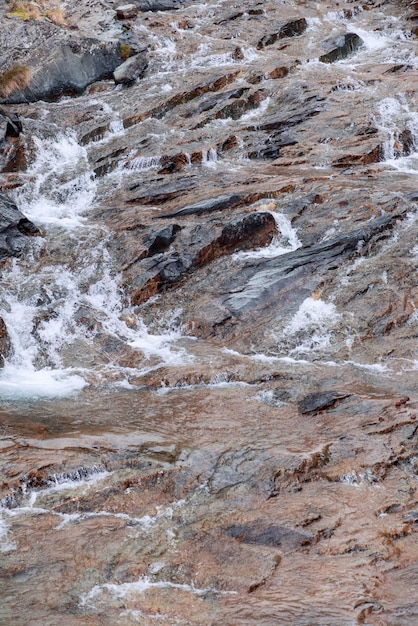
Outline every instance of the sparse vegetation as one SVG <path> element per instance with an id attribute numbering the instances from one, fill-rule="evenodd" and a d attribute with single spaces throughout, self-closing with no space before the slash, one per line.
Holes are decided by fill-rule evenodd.
<path id="1" fill-rule="evenodd" d="M 120 43 L 119 49 L 121 58 L 125 61 L 127 59 L 128 59 L 131 54 L 131 46 L 125 43 Z"/>
<path id="2" fill-rule="evenodd" d="M 5 10 L 6 16 L 10 18 L 15 18 L 27 21 L 28 20 L 38 20 L 44 18 L 49 20 L 59 25 L 64 23 L 64 12 L 58 5 L 58 3 L 50 0 L 39 0 L 36 3 L 25 0 L 13 0 L 6 4 Z"/>
<path id="3" fill-rule="evenodd" d="M 24 89 L 27 85 L 31 76 L 31 71 L 29 67 L 22 65 L 17 65 L 0 74 L 0 98 L 6 98 L 15 91 Z"/>

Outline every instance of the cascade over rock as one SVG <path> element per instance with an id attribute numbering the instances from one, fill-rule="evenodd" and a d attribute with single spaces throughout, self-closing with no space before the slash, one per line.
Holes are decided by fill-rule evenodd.
<path id="1" fill-rule="evenodd" d="M 340 4 L 322 0 L 242 0 L 239 4 L 216 0 L 82 0 L 76 1 L 0 2 L 0 269 L 0 621 L 71 626 L 314 624 L 320 626 L 408 626 L 418 623 L 417 597 L 418 353 L 418 137 L 416 19 L 417 3 L 406 0 L 355 0 Z"/>

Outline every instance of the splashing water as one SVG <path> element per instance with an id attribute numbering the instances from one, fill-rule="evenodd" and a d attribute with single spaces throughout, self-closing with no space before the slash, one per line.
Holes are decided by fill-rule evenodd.
<path id="1" fill-rule="evenodd" d="M 100 346 L 100 337 L 112 339 L 141 354 L 146 360 L 154 357 L 152 368 L 158 367 L 158 363 L 182 364 L 187 357 L 184 349 L 173 349 L 171 344 L 180 337 L 180 332 L 171 325 L 167 332 L 150 333 L 141 319 L 130 310 L 124 308 L 120 277 L 112 271 L 110 258 L 106 247 L 107 233 L 97 227 L 88 227 L 86 215 L 93 207 L 96 195 L 96 184 L 94 175 L 90 169 L 86 150 L 77 144 L 73 133 L 46 140 L 36 139 L 37 157 L 30 169 L 28 181 L 14 194 L 17 205 L 36 223 L 44 225 L 45 237 L 31 241 L 32 247 L 25 260 L 13 262 L 2 278 L 4 288 L 0 302 L 0 315 L 4 320 L 12 346 L 12 353 L 6 357 L 4 368 L 0 371 L 0 395 L 5 401 L 63 396 L 77 393 L 94 379 L 106 377 L 111 369 L 113 376 L 125 378 L 124 368 L 118 367 Z M 59 271 L 47 262 L 50 248 L 60 259 Z M 66 362 L 66 354 L 71 351 L 70 368 Z M 135 320 L 132 324 L 127 323 L 126 316 Z"/>
<path id="2" fill-rule="evenodd" d="M 282 332 L 279 347 L 285 347 L 289 357 L 296 357 L 314 355 L 319 352 L 325 350 L 330 346 L 332 337 L 332 329 L 336 324 L 340 317 L 334 304 L 325 302 L 320 299 L 316 300 L 310 297 L 303 301 L 298 310 Z"/>

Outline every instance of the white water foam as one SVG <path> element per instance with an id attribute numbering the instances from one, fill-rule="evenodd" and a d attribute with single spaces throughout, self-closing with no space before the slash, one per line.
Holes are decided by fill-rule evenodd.
<path id="1" fill-rule="evenodd" d="M 418 111 L 411 110 L 406 98 L 403 94 L 399 94 L 395 97 L 388 97 L 379 102 L 377 106 L 377 114 L 375 118 L 375 122 L 379 129 L 386 137 L 383 147 L 385 162 L 398 171 L 416 173 L 418 169 Z M 409 144 L 405 147 L 405 141 Z"/>
<path id="2" fill-rule="evenodd" d="M 332 338 L 332 330 L 340 318 L 338 313 L 334 304 L 325 302 L 320 299 L 316 300 L 310 297 L 305 299 L 294 316 L 282 331 L 280 339 L 279 346 L 287 349 L 288 354 L 291 358 L 298 357 L 302 355 L 313 355 L 320 351 L 326 350 L 330 346 Z"/>
<path id="3" fill-rule="evenodd" d="M 14 192 L 14 198 L 21 211 L 38 225 L 48 225 L 55 224 L 69 228 L 75 228 L 83 224 L 85 215 L 91 207 L 96 193 L 96 183 L 94 174 L 88 164 L 87 150 L 78 144 L 74 132 L 60 133 L 56 138 L 46 138 L 32 137 L 38 153 L 34 162 L 27 171 L 29 182 Z"/>

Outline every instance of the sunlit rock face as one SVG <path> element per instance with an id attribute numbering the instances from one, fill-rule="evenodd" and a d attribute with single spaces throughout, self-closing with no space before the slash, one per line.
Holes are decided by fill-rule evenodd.
<path id="1" fill-rule="evenodd" d="M 416 3 L 371 1 L 340 6 L 324 2 L 148 2 L 62 2 L 43 0 L 34 5 L 17 1 L 0 8 L 0 159 L 0 549 L 2 553 L 1 617 L 5 623 L 82 625 L 227 624 L 409 625 L 416 623 L 417 514 L 417 234 L 418 113 L 416 103 Z"/>

